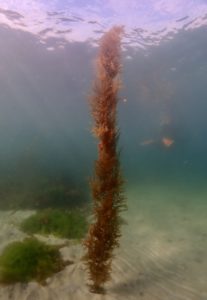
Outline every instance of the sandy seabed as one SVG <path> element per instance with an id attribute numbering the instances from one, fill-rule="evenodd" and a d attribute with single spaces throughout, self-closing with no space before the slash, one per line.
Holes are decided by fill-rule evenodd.
<path id="1" fill-rule="evenodd" d="M 60 249 L 64 259 L 71 259 L 74 263 L 68 266 L 62 271 L 47 279 L 47 286 L 42 286 L 35 282 L 27 284 L 19 284 L 4 286 L 0 285 L 0 300 L 73 300 L 123 300 L 199 300 L 207 300 L 207 294 L 207 188 L 200 189 L 175 186 L 151 185 L 143 185 L 139 186 L 135 184 L 127 189 L 128 209 L 124 216 L 128 224 L 123 226 L 122 230 L 123 234 L 120 248 L 116 250 L 116 255 L 113 262 L 112 280 L 106 285 L 106 295 L 93 294 L 88 291 L 86 270 L 82 260 L 83 250 L 81 245 L 69 241 L 68 245 Z M 23 239 L 27 236 L 17 228 L 22 219 L 30 215 L 32 211 L 8 211 L 0 213 L 0 252 L 10 242 Z M 49 236 L 46 241 L 50 243 L 63 242 Z"/>

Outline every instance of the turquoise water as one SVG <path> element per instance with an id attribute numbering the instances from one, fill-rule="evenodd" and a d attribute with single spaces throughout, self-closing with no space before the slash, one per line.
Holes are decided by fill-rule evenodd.
<path id="1" fill-rule="evenodd" d="M 207 7 L 205 1 L 182 1 L 175 7 L 169 1 L 149 1 L 149 5 L 141 1 L 138 10 L 136 1 L 127 6 L 125 0 L 117 5 L 115 1 L 107 1 L 102 11 L 99 1 L 63 1 L 59 4 L 54 1 L 52 6 L 46 1 L 32 1 L 34 11 L 28 7 L 25 1 L 18 5 L 10 1 L 0 6 L 0 56 L 1 60 L 0 73 L 0 207 L 1 213 L 47 208 L 80 208 L 90 206 L 91 201 L 89 181 L 93 173 L 94 160 L 97 156 L 97 143 L 91 133 L 92 123 L 89 100 L 95 75 L 95 62 L 98 51 L 98 39 L 114 24 L 125 24 L 125 33 L 122 46 L 122 86 L 119 97 L 117 121 L 120 132 L 119 147 L 121 151 L 120 159 L 125 182 L 125 191 L 128 207 L 125 217 L 127 225 L 123 227 L 121 246 L 115 259 L 113 280 L 109 287 L 109 299 L 184 300 L 207 300 L 207 258 L 206 254 L 207 220 L 207 189 L 206 185 L 207 163 L 206 155 L 207 149 L 206 129 L 207 125 L 207 90 L 206 86 L 207 68 L 207 43 L 206 39 L 207 27 Z M 123 275 L 123 279 L 119 279 L 119 273 Z M 88 299 L 81 296 L 75 299 Z"/>

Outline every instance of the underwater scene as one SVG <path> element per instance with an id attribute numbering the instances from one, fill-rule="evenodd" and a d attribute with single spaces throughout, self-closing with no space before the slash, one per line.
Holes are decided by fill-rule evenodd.
<path id="1" fill-rule="evenodd" d="M 203 0 L 139 0 L 108 0 L 104 1 L 96 0 L 1 0 L 0 5 L 0 221 L 0 300 L 126 300 L 207 300 L 207 127 L 207 2 Z"/>

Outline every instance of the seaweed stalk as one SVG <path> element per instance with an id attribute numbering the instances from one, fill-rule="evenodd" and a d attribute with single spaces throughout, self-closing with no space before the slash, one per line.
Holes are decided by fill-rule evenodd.
<path id="1" fill-rule="evenodd" d="M 120 213 L 125 207 L 125 199 L 123 195 L 123 180 L 120 169 L 119 152 L 117 148 L 119 133 L 117 126 L 117 112 L 118 92 L 120 88 L 120 81 L 119 76 L 121 68 L 120 59 L 120 45 L 123 32 L 123 27 L 115 26 L 105 34 L 100 41 L 100 46 L 99 55 L 97 61 L 97 74 L 93 91 L 93 95 L 91 98 L 91 108 L 94 124 L 92 131 L 95 136 L 98 140 L 98 157 L 95 163 L 94 174 L 90 184 L 93 200 L 93 213 L 94 221 L 90 226 L 88 234 L 84 244 L 87 250 L 85 259 L 89 274 L 89 278 L 91 282 L 90 288 L 91 292 L 100 293 L 104 293 L 104 284 L 110 279 L 111 271 L 111 266 L 114 248 L 119 246 L 119 239 L 121 235 L 120 228 Z"/>

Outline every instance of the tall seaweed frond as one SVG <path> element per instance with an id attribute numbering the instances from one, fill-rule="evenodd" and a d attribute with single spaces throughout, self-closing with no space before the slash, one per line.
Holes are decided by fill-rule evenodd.
<path id="1" fill-rule="evenodd" d="M 94 222 L 90 227 L 87 237 L 84 243 L 87 251 L 86 256 L 86 264 L 88 269 L 92 292 L 100 293 L 104 292 L 104 283 L 110 279 L 111 271 L 111 266 L 114 248 L 119 246 L 119 239 L 121 235 L 120 228 L 120 212 L 126 208 L 123 190 L 123 180 L 120 168 L 120 156 L 117 147 L 119 135 L 119 131 L 117 127 L 117 112 L 118 92 L 120 88 L 120 80 L 119 75 L 121 70 L 120 55 L 121 38 L 123 33 L 123 27 L 115 26 L 103 36 L 100 42 L 100 48 L 97 63 L 97 74 L 91 99 L 91 108 L 94 124 L 92 131 L 95 136 L 98 140 L 98 157 L 95 163 L 93 179 L 91 179 L 90 186 L 94 204 L 93 208 Z"/>

